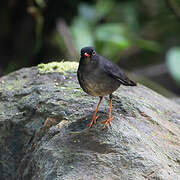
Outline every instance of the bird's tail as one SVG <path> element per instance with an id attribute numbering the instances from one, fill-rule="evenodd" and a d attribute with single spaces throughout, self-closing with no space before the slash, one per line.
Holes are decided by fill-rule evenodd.
<path id="1" fill-rule="evenodd" d="M 125 81 L 121 81 L 122 84 L 126 86 L 137 86 L 136 82 L 133 81 L 127 78 Z"/>

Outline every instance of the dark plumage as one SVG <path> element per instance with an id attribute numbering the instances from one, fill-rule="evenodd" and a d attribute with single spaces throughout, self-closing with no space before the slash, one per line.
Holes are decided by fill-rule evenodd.
<path id="1" fill-rule="evenodd" d="M 111 125 L 110 120 L 112 119 L 111 116 L 112 94 L 118 87 L 122 84 L 126 86 L 136 86 L 136 83 L 129 79 L 126 75 L 118 66 L 114 64 L 103 56 L 98 55 L 93 47 L 85 47 L 81 49 L 81 56 L 78 70 L 77 74 L 80 85 L 85 92 L 93 96 L 99 96 L 100 100 L 97 108 L 95 112 L 92 120 L 90 124 L 89 125 L 90 128 L 94 122 L 95 124 L 97 118 L 96 114 L 102 99 L 104 95 L 110 95 L 110 108 L 109 115 L 107 120 L 103 122 L 104 124 L 104 129 L 107 124 Z"/>

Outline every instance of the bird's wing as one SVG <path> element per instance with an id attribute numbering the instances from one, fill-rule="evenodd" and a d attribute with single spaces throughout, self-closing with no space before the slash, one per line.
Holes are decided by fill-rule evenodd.
<path id="1" fill-rule="evenodd" d="M 100 57 L 99 61 L 100 63 L 101 65 L 102 63 L 101 67 L 103 67 L 103 71 L 104 71 L 110 75 L 108 76 L 110 76 L 116 79 L 121 83 L 126 86 L 136 86 L 136 83 L 129 79 L 126 74 L 125 74 L 121 68 L 115 64 L 112 63 L 112 62 L 105 58 L 101 56 Z"/>

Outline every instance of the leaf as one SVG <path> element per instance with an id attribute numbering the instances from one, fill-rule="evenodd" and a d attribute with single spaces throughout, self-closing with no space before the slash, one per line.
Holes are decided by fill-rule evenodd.
<path id="1" fill-rule="evenodd" d="M 142 39 L 137 39 L 136 41 L 135 39 L 135 44 L 139 47 L 143 49 L 144 49 L 155 52 L 160 52 L 161 50 L 161 48 L 159 44 L 155 41 Z"/>
<path id="2" fill-rule="evenodd" d="M 180 47 L 174 47 L 170 49 L 167 53 L 166 57 L 166 61 L 169 72 L 172 76 L 177 82 L 180 86 Z"/>
<path id="3" fill-rule="evenodd" d="M 101 42 L 110 43 L 116 44 L 118 47 L 123 49 L 129 47 L 131 43 L 128 37 L 127 36 L 128 31 L 125 25 L 123 24 L 117 24 L 110 23 L 106 24 L 98 26 L 95 32 L 96 40 Z"/>

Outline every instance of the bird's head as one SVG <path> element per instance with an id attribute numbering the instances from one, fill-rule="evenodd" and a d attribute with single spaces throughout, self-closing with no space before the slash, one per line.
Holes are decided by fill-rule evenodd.
<path id="1" fill-rule="evenodd" d="M 90 58 L 96 54 L 95 49 L 92 47 L 85 47 L 81 49 L 81 57 L 86 58 Z"/>

